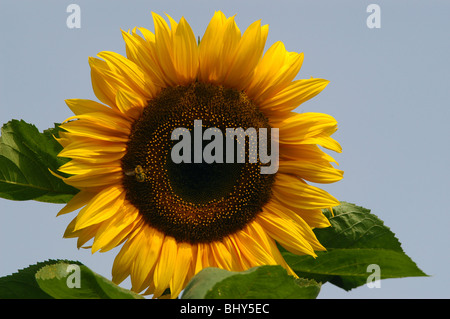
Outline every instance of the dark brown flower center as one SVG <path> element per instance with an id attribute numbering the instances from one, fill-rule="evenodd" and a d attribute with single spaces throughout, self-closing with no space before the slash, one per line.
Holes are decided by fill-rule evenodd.
<path id="1" fill-rule="evenodd" d="M 216 241 L 241 229 L 251 221 L 270 198 L 274 175 L 260 173 L 262 164 L 259 159 L 252 163 L 249 159 L 249 137 L 245 139 L 245 153 L 246 159 L 244 163 L 227 163 L 226 155 L 230 150 L 226 145 L 225 133 L 227 128 L 255 128 L 257 132 L 259 128 L 271 129 L 268 120 L 247 97 L 244 92 L 196 82 L 188 86 L 180 86 L 163 89 L 156 99 L 151 100 L 140 118 L 134 123 L 127 146 L 127 154 L 122 158 L 123 184 L 126 191 L 127 200 L 135 206 L 148 224 L 167 235 L 173 236 L 179 242 L 199 243 Z M 196 120 L 201 120 L 201 135 L 209 128 L 215 128 L 223 132 L 223 160 L 209 163 L 203 158 L 200 162 L 196 158 L 194 139 L 194 131 L 199 132 L 194 126 Z M 189 153 L 183 153 L 190 149 L 191 161 L 176 163 L 173 159 L 172 149 L 180 140 L 172 140 L 172 132 L 179 128 L 186 128 L 191 136 L 191 147 L 183 148 L 182 155 L 189 158 Z M 205 148 L 214 138 L 210 140 L 202 140 L 201 149 Z M 237 155 L 239 146 L 236 142 L 232 151 Z"/>

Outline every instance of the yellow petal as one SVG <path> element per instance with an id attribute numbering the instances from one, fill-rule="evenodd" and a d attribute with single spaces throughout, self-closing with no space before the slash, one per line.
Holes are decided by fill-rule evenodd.
<path id="1" fill-rule="evenodd" d="M 124 280 L 130 275 L 131 269 L 136 256 L 140 252 L 138 245 L 135 244 L 137 236 L 131 236 L 124 244 L 115 258 L 112 269 L 112 281 L 117 284 L 121 283 Z M 135 231 L 136 234 L 139 234 L 139 231 Z M 140 226 L 144 226 L 143 222 Z"/>
<path id="2" fill-rule="evenodd" d="M 254 266 L 252 262 L 248 260 L 243 251 L 242 252 L 239 243 L 238 245 L 239 239 L 236 235 L 235 233 L 224 238 L 223 241 L 233 257 L 232 259 L 233 265 L 232 269 L 236 271 L 241 271 L 246 270 Z"/>
<path id="3" fill-rule="evenodd" d="M 129 136 L 130 132 L 132 123 L 130 120 L 120 116 L 116 114 L 110 114 L 102 112 L 92 112 L 94 113 L 89 113 L 78 115 L 73 116 L 68 118 L 65 122 L 67 122 L 76 119 L 80 120 L 87 125 L 90 125 L 104 128 L 110 130 L 116 131 Z"/>
<path id="4" fill-rule="evenodd" d="M 77 221 L 75 227 L 75 231 L 79 229 L 87 227 L 92 225 L 97 224 L 109 218 L 115 214 L 121 207 L 125 198 L 125 193 L 121 187 L 112 186 L 106 189 L 98 194 L 91 200 L 89 204 L 80 211 L 77 217 Z"/>
<path id="5" fill-rule="evenodd" d="M 198 48 L 194 33 L 189 25 L 184 18 L 181 18 L 180 23 L 177 28 L 174 38 L 174 66 L 177 72 L 178 78 L 179 85 L 187 85 L 195 81 L 198 71 Z"/>
<path id="6" fill-rule="evenodd" d="M 77 231 L 76 232 L 76 237 L 78 237 L 77 244 L 77 248 L 83 248 L 88 249 L 91 247 L 89 246 L 83 246 L 94 237 L 97 232 L 99 227 L 101 226 L 97 225 L 93 225 Z"/>
<path id="7" fill-rule="evenodd" d="M 187 274 L 190 268 L 192 260 L 192 248 L 191 244 L 187 243 L 178 243 L 178 250 L 176 258 L 176 264 L 170 284 L 171 297 L 176 298 L 184 287 L 183 286 L 186 279 Z"/>
<path id="8" fill-rule="evenodd" d="M 113 112 L 112 109 L 104 105 L 94 101 L 85 99 L 67 99 L 65 101 L 67 105 L 72 111 L 75 115 L 79 115 L 87 113 L 100 112 L 106 113 Z"/>
<path id="9" fill-rule="evenodd" d="M 266 251 L 273 257 L 276 263 L 282 266 L 286 269 L 289 274 L 295 277 L 299 277 L 295 273 L 289 266 L 284 259 L 279 250 L 276 243 L 273 238 L 272 239 L 264 228 L 255 218 L 255 222 L 250 223 L 247 228 L 247 231 L 251 237 L 255 239 L 264 249 Z"/>
<path id="10" fill-rule="evenodd" d="M 123 177 L 122 171 L 115 171 L 113 172 L 108 168 L 97 169 L 95 174 L 90 173 L 71 176 L 67 178 L 62 178 L 64 182 L 70 185 L 80 189 L 85 189 L 93 191 L 97 191 L 102 188 L 106 186 L 119 184 Z"/>
<path id="11" fill-rule="evenodd" d="M 276 262 L 272 255 L 262 247 L 260 243 L 256 241 L 253 237 L 249 235 L 247 230 L 245 228 L 233 235 L 236 237 L 236 242 L 240 251 L 246 258 L 251 263 L 251 267 L 263 265 L 272 265 L 276 264 Z"/>
<path id="12" fill-rule="evenodd" d="M 79 174 L 92 174 L 96 175 L 103 172 L 107 171 L 108 173 L 121 172 L 122 170 L 120 161 L 115 161 L 115 162 L 95 164 L 87 162 L 84 162 L 76 160 L 73 160 L 63 165 L 58 170 L 64 173 L 76 175 Z"/>
<path id="13" fill-rule="evenodd" d="M 171 86 L 175 86 L 177 83 L 177 74 L 173 62 L 173 45 L 172 32 L 167 24 L 163 18 L 157 14 L 152 12 L 153 19 L 155 28 L 155 51 L 159 65 L 164 74 L 166 78 L 166 82 Z"/>
<path id="14" fill-rule="evenodd" d="M 105 51 L 98 54 L 98 56 L 106 60 L 106 62 L 96 58 L 89 58 L 89 63 L 91 67 L 91 75 L 94 92 L 99 100 L 126 115 L 129 109 L 120 109 L 121 105 L 117 105 L 116 101 L 116 97 L 118 90 L 125 91 L 134 96 L 135 103 L 134 107 L 142 107 L 147 105 L 148 101 L 155 96 L 159 89 L 155 86 L 151 80 L 136 64 L 122 56 L 114 53 Z"/>
<path id="15" fill-rule="evenodd" d="M 57 216 L 58 216 L 72 212 L 86 205 L 96 194 L 94 193 L 89 192 L 85 191 L 80 191 L 67 203 L 65 207 L 58 212 Z"/>
<path id="16" fill-rule="evenodd" d="M 82 164 L 86 164 L 115 166 L 122 158 L 125 154 L 124 152 L 113 153 L 107 154 L 88 154 L 82 151 L 83 150 L 78 150 L 78 152 L 72 156 L 69 156 L 73 159 Z"/>
<path id="17" fill-rule="evenodd" d="M 224 14 L 220 11 L 216 11 L 207 28 L 203 36 L 199 45 L 199 80 L 204 82 L 208 82 L 211 80 L 215 63 L 218 59 L 221 46 L 219 45 L 223 31 L 223 25 L 225 24 L 226 18 Z"/>
<path id="18" fill-rule="evenodd" d="M 136 32 L 134 28 L 131 35 L 123 30 L 122 33 L 126 46 L 127 57 L 142 69 L 149 77 L 156 87 L 162 88 L 167 86 L 162 70 L 160 69 L 154 47 L 155 37 L 153 33 L 143 28 L 138 28 L 144 36 L 142 39 Z"/>
<path id="19" fill-rule="evenodd" d="M 268 211 L 269 209 L 265 210 L 258 215 L 257 220 L 268 233 L 275 240 L 292 253 L 300 255 L 307 254 L 315 257 L 316 255 L 312 246 L 311 243 L 315 244 L 316 248 L 323 248 L 318 241 L 310 226 L 298 217 L 295 222 L 286 215 L 272 208 Z"/>
<path id="20" fill-rule="evenodd" d="M 202 243 L 198 243 L 196 246 L 196 257 L 194 270 L 194 274 L 196 274 L 204 268 L 208 267 L 203 261 L 205 255 L 205 251 L 204 244 Z"/>
<path id="21" fill-rule="evenodd" d="M 129 116 L 136 121 L 140 117 L 142 113 L 144 108 L 147 104 L 142 104 L 143 100 L 136 98 L 136 95 L 132 94 L 126 90 L 118 89 L 116 93 L 116 104 L 121 111 Z"/>
<path id="22" fill-rule="evenodd" d="M 304 79 L 295 81 L 272 97 L 266 100 L 261 102 L 260 107 L 262 111 L 271 113 L 276 112 L 288 112 L 293 110 L 301 104 L 317 95 L 328 85 L 329 81 L 322 79 L 312 78 L 310 79 Z"/>
<path id="23" fill-rule="evenodd" d="M 340 153 L 342 152 L 342 148 L 341 145 L 327 134 L 321 134 L 319 135 L 301 140 L 295 141 L 289 141 L 289 143 L 300 145 L 315 145 L 313 144 L 319 145 L 327 149 Z"/>
<path id="24" fill-rule="evenodd" d="M 126 151 L 126 143 L 121 143 L 105 141 L 100 141 L 95 139 L 89 138 L 77 138 L 76 141 L 71 142 L 65 146 L 63 150 L 57 156 L 70 158 L 83 157 L 93 156 L 100 155 L 113 156 L 113 154 L 122 153 Z"/>
<path id="25" fill-rule="evenodd" d="M 154 97 L 155 90 L 156 91 L 152 82 L 142 70 L 140 67 L 130 60 L 117 53 L 108 51 L 104 51 L 99 53 L 98 52 L 98 56 L 106 61 L 107 65 L 112 72 L 117 75 L 122 77 L 135 94 L 139 94 L 143 96 L 147 100 Z"/>
<path id="26" fill-rule="evenodd" d="M 280 91 L 286 88 L 296 76 L 300 69 L 303 61 L 303 53 L 287 52 L 283 43 L 281 42 L 276 42 L 269 48 L 256 68 L 252 78 L 251 82 L 246 89 L 246 93 L 254 100 L 257 105 L 261 104 L 266 100 L 270 98 Z"/>
<path id="27" fill-rule="evenodd" d="M 286 201 L 281 201 L 277 199 L 273 198 L 266 206 L 269 211 L 273 207 L 279 211 L 281 211 L 290 218 L 296 222 L 300 218 L 301 220 L 297 222 L 300 224 L 304 221 L 312 228 L 325 228 L 331 225 L 327 217 L 323 214 L 322 209 L 303 209 L 296 207 L 294 207 L 286 203 Z"/>
<path id="28" fill-rule="evenodd" d="M 115 94 L 116 90 L 109 79 L 103 74 L 102 70 L 107 70 L 107 66 L 106 62 L 95 58 L 90 57 L 89 62 L 91 69 L 91 80 L 94 93 L 99 100 L 112 108 L 118 109 L 115 103 Z"/>
<path id="29" fill-rule="evenodd" d="M 63 237 L 66 238 L 74 238 L 78 237 L 77 243 L 77 247 L 78 249 L 83 248 L 88 248 L 86 247 L 82 247 L 84 244 L 94 237 L 96 232 L 99 227 L 99 225 L 95 225 L 79 230 L 75 231 L 74 228 L 76 224 L 76 218 L 74 218 L 70 223 L 66 229 Z"/>
<path id="30" fill-rule="evenodd" d="M 223 269 L 232 270 L 232 257 L 229 251 L 224 245 L 222 242 L 212 242 L 211 244 L 210 242 L 211 254 L 212 256 L 216 266 Z"/>
<path id="31" fill-rule="evenodd" d="M 296 177 L 281 173 L 276 175 L 276 180 L 273 186 L 273 196 L 291 206 L 303 209 L 320 209 L 339 205 L 339 201 L 325 191 L 321 189 L 303 182 Z"/>
<path id="32" fill-rule="evenodd" d="M 233 17 L 226 19 L 222 12 L 216 12 L 206 30 L 199 47 L 199 80 L 203 82 L 208 82 L 221 85 L 222 84 L 229 69 L 241 38 L 241 33 L 235 22 Z"/>
<path id="33" fill-rule="evenodd" d="M 239 89 L 244 89 L 246 82 L 251 75 L 261 58 L 267 37 L 268 31 L 268 27 L 266 26 L 261 27 L 260 21 L 256 21 L 250 25 L 241 38 L 232 58 L 230 61 L 226 75 L 222 83 L 227 86 Z"/>
<path id="34" fill-rule="evenodd" d="M 97 126 L 92 124 L 92 122 L 88 121 L 76 120 L 78 121 L 73 121 L 62 124 L 61 128 L 73 134 L 72 136 L 77 136 L 84 137 L 93 138 L 105 141 L 120 142 L 128 142 L 129 138 L 125 130 L 118 130 L 104 126 Z"/>
<path id="35" fill-rule="evenodd" d="M 138 210 L 131 205 L 124 205 L 123 210 L 114 215 L 110 218 L 101 223 L 100 227 L 97 232 L 92 246 L 92 251 L 93 253 L 101 249 L 102 252 L 109 250 L 115 247 L 127 237 L 134 228 L 139 221 L 141 217 L 138 212 Z"/>
<path id="36" fill-rule="evenodd" d="M 292 174 L 312 182 L 319 183 L 332 183 L 341 180 L 343 177 L 343 171 L 331 167 L 300 161 L 280 161 L 278 171 L 282 173 L 288 174 Z"/>
<path id="37" fill-rule="evenodd" d="M 165 236 L 159 260 L 155 267 L 154 276 L 155 292 L 154 290 L 155 297 L 159 297 L 163 293 L 166 288 L 168 288 L 176 266 L 175 262 L 177 257 L 177 244 L 174 238 L 170 236 Z"/>
<path id="38" fill-rule="evenodd" d="M 336 163 L 338 166 L 338 162 L 332 157 L 324 152 L 316 145 L 289 144 L 280 144 L 280 157 L 287 160 L 294 160 L 312 162 L 320 165 L 332 167 L 330 163 Z"/>
<path id="39" fill-rule="evenodd" d="M 327 132 L 328 134 L 332 134 L 336 130 L 337 126 L 337 121 L 330 115 L 322 113 L 307 112 L 305 113 L 291 113 L 291 115 L 282 122 L 280 124 L 280 129 L 283 133 L 283 138 L 286 139 L 291 136 L 287 135 L 293 135 L 293 138 L 298 138 L 300 135 L 300 138 L 310 137 L 319 134 Z"/>
<path id="40" fill-rule="evenodd" d="M 151 44 L 154 44 L 156 40 L 156 38 L 153 32 L 149 31 L 148 29 L 142 28 L 137 28 L 142 34 L 147 42 Z"/>
<path id="41" fill-rule="evenodd" d="M 135 243 L 136 247 L 139 251 L 134 260 L 131 272 L 131 279 L 133 291 L 139 292 L 149 285 L 153 273 L 153 269 L 160 255 L 164 237 L 163 234 L 153 228 L 146 226 L 140 232 L 138 241 Z"/>
<path id="42" fill-rule="evenodd" d="M 337 130 L 337 122 L 331 115 L 320 113 L 309 112 L 307 113 L 294 113 L 285 120 L 279 123 L 279 139 L 281 144 L 297 144 L 302 142 L 300 141 L 310 138 L 314 138 L 320 136 L 329 136 Z"/>

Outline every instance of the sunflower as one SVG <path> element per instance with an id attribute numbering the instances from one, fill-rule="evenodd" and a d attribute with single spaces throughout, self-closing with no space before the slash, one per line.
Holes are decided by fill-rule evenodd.
<path id="1" fill-rule="evenodd" d="M 316 78 L 294 80 L 303 62 L 303 53 L 288 52 L 282 42 L 276 42 L 263 54 L 269 27 L 256 20 L 242 35 L 232 16 L 228 18 L 221 12 L 215 12 L 202 38 L 197 40 L 184 17 L 177 22 L 168 16 L 169 24 L 160 16 L 153 13 L 155 33 L 141 27 L 122 33 L 126 46 L 126 57 L 113 52 L 100 52 L 98 58 L 89 58 L 93 91 L 100 102 L 83 99 L 70 99 L 65 101 L 75 115 L 62 124 L 63 131 L 58 139 L 63 148 L 59 156 L 72 159 L 60 168 L 66 183 L 81 190 L 57 215 L 79 211 L 65 231 L 64 237 L 78 238 L 77 245 L 101 253 L 122 245 L 112 267 L 112 280 L 119 284 L 130 275 L 133 291 L 160 297 L 170 289 L 170 297 L 176 298 L 194 274 L 207 267 L 217 267 L 238 272 L 259 265 L 283 265 L 291 276 L 295 274 L 283 259 L 277 244 L 294 253 L 316 256 L 315 251 L 325 250 L 311 229 L 330 226 L 321 209 L 337 206 L 338 201 L 325 191 L 307 183 L 331 183 L 341 179 L 344 173 L 332 165 L 335 161 L 318 146 L 341 153 L 340 145 L 330 137 L 337 129 L 337 121 L 327 114 L 291 112 L 298 106 L 321 92 L 329 84 L 327 80 Z M 170 133 L 181 126 L 192 132 L 194 121 L 200 119 L 204 128 L 277 128 L 279 153 L 277 174 L 261 174 L 261 168 L 267 165 L 260 160 L 231 163 L 173 163 L 170 153 L 176 142 Z"/>

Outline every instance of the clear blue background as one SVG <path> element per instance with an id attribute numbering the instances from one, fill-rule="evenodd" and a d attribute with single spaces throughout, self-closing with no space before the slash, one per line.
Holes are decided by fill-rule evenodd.
<path id="1" fill-rule="evenodd" d="M 289 51 L 304 52 L 305 60 L 298 78 L 321 77 L 332 81 L 319 96 L 299 107 L 297 111 L 329 113 L 339 121 L 339 129 L 335 136 L 343 146 L 343 153 L 335 156 L 345 173 L 344 181 L 323 187 L 340 200 L 353 202 L 370 209 L 383 220 L 399 238 L 405 251 L 429 277 L 382 280 L 380 288 L 362 287 L 346 292 L 327 283 L 323 287 L 318 298 L 449 298 L 449 224 L 448 186 L 450 73 L 449 60 L 450 3 L 444 1 L 207 1 L 0 1 L 0 124 L 13 119 L 23 119 L 43 130 L 72 115 L 63 100 L 69 98 L 96 99 L 91 88 L 88 58 L 104 50 L 126 53 L 120 31 L 138 26 L 154 30 L 150 12 L 169 14 L 178 21 L 184 15 L 197 35 L 202 35 L 215 10 L 221 10 L 228 16 L 234 15 L 241 30 L 257 19 L 271 26 L 266 47 L 281 39 Z M 61 258 L 78 260 L 109 279 L 113 260 L 118 250 L 92 255 L 88 249 L 76 250 L 76 239 L 61 239 L 65 228 L 74 215 L 55 217 L 62 205 L 33 202 L 16 202 L 0 199 L 0 277 L 39 261 Z M 66 8 L 71 2 L 81 6 L 81 29 L 68 29 Z M 381 29 L 368 29 L 366 8 L 371 2 L 381 6 Z"/>

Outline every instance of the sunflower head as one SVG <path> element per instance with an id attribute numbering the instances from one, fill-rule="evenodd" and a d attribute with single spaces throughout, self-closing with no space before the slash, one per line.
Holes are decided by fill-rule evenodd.
<path id="1" fill-rule="evenodd" d="M 329 115 L 317 113 L 293 113 L 294 108 L 318 94 L 329 82 L 315 78 L 295 80 L 303 61 L 303 54 L 287 51 L 282 42 L 276 42 L 263 53 L 269 28 L 256 21 L 242 33 L 232 17 L 227 18 L 221 11 L 215 13 L 199 43 L 184 17 L 177 22 L 168 16 L 169 24 L 158 14 L 153 14 L 155 32 L 140 27 L 122 33 L 126 46 L 126 57 L 112 52 L 100 52 L 97 58 L 89 58 L 93 90 L 99 101 L 73 99 L 65 101 L 75 115 L 63 123 L 59 141 L 64 147 L 59 155 L 72 159 L 59 170 L 71 176 L 63 181 L 81 190 L 59 213 L 64 214 L 80 209 L 66 230 L 65 237 L 77 237 L 79 248 L 92 240 L 91 251 L 106 251 L 122 245 L 112 268 L 113 281 L 119 283 L 130 275 L 133 290 L 159 297 L 169 288 L 171 297 L 176 297 L 192 277 L 203 268 L 214 267 L 238 271 L 265 264 L 280 264 L 295 276 L 279 252 L 277 243 L 293 253 L 315 255 L 315 250 L 325 250 L 311 230 L 316 227 L 326 227 L 330 224 L 321 209 L 337 205 L 338 201 L 326 192 L 307 183 L 329 183 L 341 180 L 343 172 L 333 167 L 334 159 L 322 151 L 321 147 L 340 152 L 340 146 L 331 136 L 337 129 L 337 122 Z M 268 159 L 276 161 L 276 168 L 271 174 L 263 173 L 270 163 Z"/>

